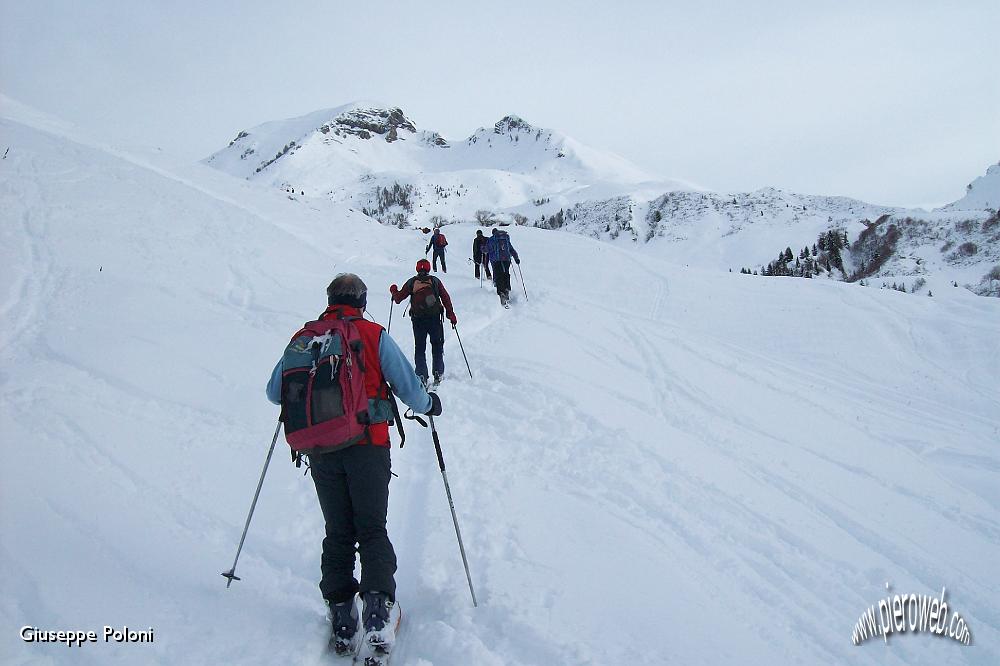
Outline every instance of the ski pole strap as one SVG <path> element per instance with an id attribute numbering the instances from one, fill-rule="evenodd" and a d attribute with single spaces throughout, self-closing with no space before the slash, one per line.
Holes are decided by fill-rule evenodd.
<path id="1" fill-rule="evenodd" d="M 412 409 L 408 409 L 404 414 L 404 418 L 418 422 L 421 426 L 426 428 L 428 425 L 426 421 L 412 411 Z"/>

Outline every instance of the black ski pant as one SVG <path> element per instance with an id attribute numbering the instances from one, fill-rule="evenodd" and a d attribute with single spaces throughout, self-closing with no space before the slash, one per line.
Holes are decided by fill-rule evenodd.
<path id="1" fill-rule="evenodd" d="M 478 258 L 474 258 L 475 266 L 475 275 L 476 279 L 480 279 L 480 263 L 482 266 L 485 271 L 485 277 L 488 279 L 492 279 L 489 261 L 484 254 Z"/>
<path id="2" fill-rule="evenodd" d="M 416 317 L 411 319 L 413 328 L 414 346 L 414 364 L 416 374 L 422 378 L 428 378 L 426 355 L 426 346 L 427 338 L 430 338 L 432 353 L 432 366 L 434 374 L 444 374 L 444 334 L 443 323 L 440 317 L 434 317 Z"/>
<path id="3" fill-rule="evenodd" d="M 510 260 L 498 261 L 492 262 L 494 281 L 498 295 L 503 294 L 509 294 L 511 286 L 510 283 Z"/>
<path id="4" fill-rule="evenodd" d="M 359 444 L 338 451 L 309 456 L 310 468 L 325 521 L 326 533 L 322 546 L 320 590 L 324 598 L 335 604 L 352 599 L 354 594 L 375 591 L 383 592 L 395 598 L 395 575 L 397 560 L 386 530 L 388 495 L 391 468 L 389 447 Z M 361 554 L 361 581 L 354 579 L 355 553 Z"/>
<path id="5" fill-rule="evenodd" d="M 445 252 L 444 248 L 440 248 L 434 247 L 432 253 L 433 270 L 436 272 L 437 270 L 438 260 L 440 259 L 442 271 L 446 273 L 447 272 L 445 260 Z"/>

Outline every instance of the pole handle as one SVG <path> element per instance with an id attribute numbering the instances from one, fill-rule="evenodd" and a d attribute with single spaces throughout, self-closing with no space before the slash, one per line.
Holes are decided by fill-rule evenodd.
<path id="1" fill-rule="evenodd" d="M 446 468 L 438 434 L 434 425 L 434 420 L 431 415 L 430 422 L 433 442 L 435 447 L 435 450 L 439 465 L 440 471 L 444 472 Z"/>

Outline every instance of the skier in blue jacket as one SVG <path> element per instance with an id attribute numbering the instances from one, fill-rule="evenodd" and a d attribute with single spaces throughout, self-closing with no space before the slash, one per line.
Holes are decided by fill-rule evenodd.
<path id="1" fill-rule="evenodd" d="M 521 263 L 517 252 L 511 243 L 508 232 L 493 228 L 491 237 L 486 241 L 486 250 L 493 269 L 494 282 L 503 307 L 508 307 L 510 288 L 510 269 L 511 257 L 517 264 Z"/>

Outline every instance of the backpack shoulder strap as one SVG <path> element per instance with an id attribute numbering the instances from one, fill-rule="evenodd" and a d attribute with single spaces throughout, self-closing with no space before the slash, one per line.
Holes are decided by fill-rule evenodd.
<path id="1" fill-rule="evenodd" d="M 435 276 L 431 276 L 431 281 L 432 287 L 435 296 L 443 308 L 444 305 L 441 299 L 440 292 L 440 288 L 441 284 L 440 279 Z"/>
<path id="2" fill-rule="evenodd" d="M 408 289 L 410 293 L 408 298 L 412 299 L 413 295 L 413 288 L 418 276 L 413 276 L 407 280 L 404 284 L 403 289 L 406 290 Z"/>
<path id="3" fill-rule="evenodd" d="M 405 445 L 405 434 L 397 402 L 394 394 L 388 384 L 384 384 L 386 390 L 393 414 L 393 419 L 399 435 L 400 437 L 400 449 Z"/>

